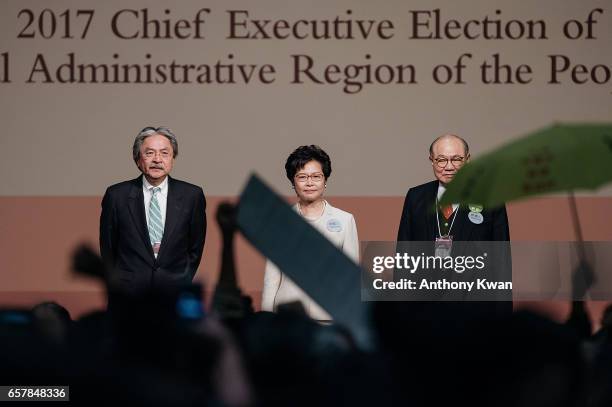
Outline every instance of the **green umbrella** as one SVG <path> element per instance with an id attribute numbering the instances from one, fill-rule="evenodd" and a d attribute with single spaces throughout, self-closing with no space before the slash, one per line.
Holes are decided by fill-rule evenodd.
<path id="1" fill-rule="evenodd" d="M 573 191 L 580 189 L 593 190 L 612 180 L 612 124 L 564 124 L 555 125 L 536 131 L 497 149 L 470 162 L 460 169 L 452 181 L 448 184 L 446 192 L 441 199 L 440 204 L 457 202 L 494 207 L 509 201 L 560 191 L 568 191 L 576 234 L 581 247 L 580 259 L 585 258 L 582 248 L 582 236 L 578 219 Z"/>
<path id="2" fill-rule="evenodd" d="M 524 137 L 507 144 L 466 164 L 456 175 L 441 200 L 441 204 L 456 202 L 480 204 L 486 206 L 498 206 L 510 201 L 537 195 L 561 191 L 571 191 L 579 189 L 593 190 L 612 180 L 612 124 L 569 124 L 567 125 L 555 125 L 534 132 Z"/>

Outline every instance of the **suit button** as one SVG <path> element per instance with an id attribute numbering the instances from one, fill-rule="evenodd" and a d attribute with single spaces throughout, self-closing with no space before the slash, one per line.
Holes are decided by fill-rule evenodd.
<path id="1" fill-rule="evenodd" d="M 153 270 L 154 272 L 158 271 L 159 267 L 157 267 L 157 266 L 153 268 Z"/>

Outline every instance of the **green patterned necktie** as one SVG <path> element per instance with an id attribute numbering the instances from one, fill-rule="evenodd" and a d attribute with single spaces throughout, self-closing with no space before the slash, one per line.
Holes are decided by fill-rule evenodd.
<path id="1" fill-rule="evenodd" d="M 161 215 L 161 211 L 157 197 L 158 193 L 162 190 L 158 187 L 152 188 L 152 196 L 149 207 L 148 227 L 149 235 L 152 246 L 161 243 L 164 228 Z"/>

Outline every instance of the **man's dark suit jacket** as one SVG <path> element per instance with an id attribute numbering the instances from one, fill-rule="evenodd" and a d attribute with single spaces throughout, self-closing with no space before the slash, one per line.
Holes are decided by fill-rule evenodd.
<path id="1" fill-rule="evenodd" d="M 155 258 L 149 237 L 144 205 L 142 175 L 136 179 L 109 186 L 102 201 L 102 211 L 100 221 L 100 248 L 102 257 L 119 289 L 129 292 L 140 292 L 153 288 L 178 287 L 191 282 L 199 266 L 204 246 L 207 225 L 205 212 L 206 202 L 202 189 L 194 185 L 168 177 L 168 190 L 164 231 L 157 259 Z"/>
<path id="2" fill-rule="evenodd" d="M 434 241 L 438 235 L 435 205 L 439 182 L 433 181 L 410 189 L 407 194 L 405 200 L 397 237 L 397 241 Z M 483 220 L 482 224 L 474 224 L 467 218 L 469 210 L 466 205 L 460 205 L 451 232 L 454 241 L 510 241 L 507 215 L 505 207 L 492 209 L 484 208 L 482 212 Z"/>
<path id="3" fill-rule="evenodd" d="M 405 199 L 397 237 L 398 247 L 410 247 L 399 242 L 433 242 L 429 254 L 433 254 L 433 243 L 438 235 L 436 215 L 436 200 L 439 183 L 437 180 L 409 189 Z M 451 233 L 454 241 L 470 241 L 475 242 L 498 241 L 510 241 L 507 213 L 504 205 L 499 208 L 483 208 L 482 212 L 483 220 L 482 224 L 474 224 L 468 218 L 469 208 L 464 204 L 460 204 Z M 512 311 L 511 295 L 507 301 L 487 302 L 453 302 L 455 301 L 420 303 L 414 302 L 408 307 L 413 311 L 425 315 L 429 315 L 435 320 L 449 318 L 451 324 L 460 324 L 464 321 L 483 316 L 498 315 L 509 315 Z M 504 245 L 497 254 L 505 263 L 502 270 L 496 271 L 501 274 L 511 279 L 510 245 Z"/>

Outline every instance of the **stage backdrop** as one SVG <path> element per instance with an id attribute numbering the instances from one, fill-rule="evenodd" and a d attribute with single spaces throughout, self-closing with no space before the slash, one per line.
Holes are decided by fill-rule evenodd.
<path id="1" fill-rule="evenodd" d="M 5 305 L 28 305 L 47 298 L 66 304 L 75 316 L 103 303 L 100 288 L 93 283 L 72 278 L 69 272 L 70 250 L 83 240 L 96 247 L 101 196 L 108 185 L 139 175 L 130 155 L 134 136 L 145 126 L 169 126 L 179 138 L 179 152 L 173 176 L 202 186 L 208 198 L 209 231 L 204 256 L 197 278 L 213 288 L 218 269 L 219 235 L 214 219 L 216 205 L 223 199 L 235 199 L 249 173 L 255 171 L 282 194 L 292 196 L 283 168 L 287 155 L 300 144 L 319 144 L 331 155 L 333 171 L 326 194 L 332 204 L 355 214 L 361 240 L 394 240 L 406 189 L 432 179 L 427 148 L 434 137 L 450 132 L 468 139 L 473 157 L 554 122 L 609 122 L 612 118 L 612 7 L 604 1 L 448 1 L 198 1 L 165 2 L 159 1 L 6 1 L 0 7 L 0 117 L 2 122 L 0 173 L 0 302 Z M 562 195 L 508 205 L 513 240 L 573 240 L 568 206 Z M 611 188 L 581 194 L 579 208 L 586 240 L 612 240 Z M 241 239 L 236 246 L 241 287 L 259 303 L 264 260 Z M 563 309 L 547 304 L 560 317 Z"/>

